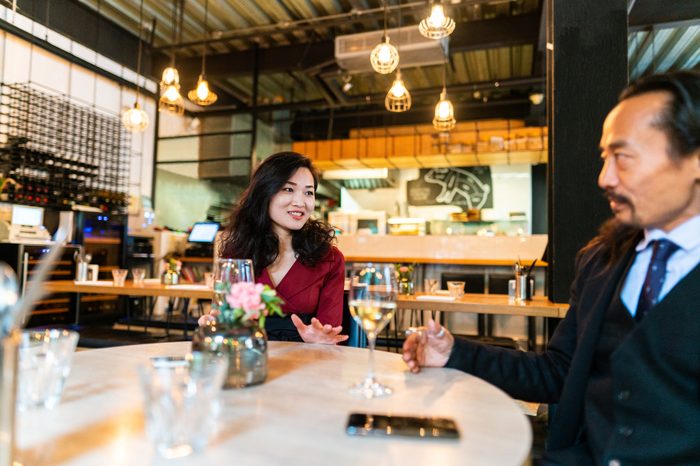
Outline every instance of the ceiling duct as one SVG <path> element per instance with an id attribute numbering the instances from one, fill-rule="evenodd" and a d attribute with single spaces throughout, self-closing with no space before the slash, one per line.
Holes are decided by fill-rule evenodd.
<path id="1" fill-rule="evenodd" d="M 417 26 L 412 26 L 386 30 L 391 41 L 400 51 L 400 65 L 402 69 L 412 67 L 439 64 L 444 62 L 443 44 L 444 40 L 427 39 L 420 34 Z M 372 71 L 370 60 L 370 53 L 377 44 L 383 41 L 384 30 L 339 36 L 335 37 L 335 57 L 339 66 L 348 72 L 355 73 Z"/>

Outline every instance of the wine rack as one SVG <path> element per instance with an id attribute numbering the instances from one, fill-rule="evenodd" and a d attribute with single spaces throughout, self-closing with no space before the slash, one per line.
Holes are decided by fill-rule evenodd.
<path id="1" fill-rule="evenodd" d="M 125 213 L 128 201 L 130 138 L 118 117 L 101 112 L 95 108 L 78 105 L 66 96 L 44 92 L 29 84 L 0 84 L 0 171 L 3 177 L 13 179 L 16 183 L 7 182 L 1 195 L 3 201 L 67 210 L 76 205 L 95 207 L 105 212 Z"/>
<path id="2" fill-rule="evenodd" d="M 77 320 L 75 301 L 75 295 L 68 293 L 56 293 L 47 296 L 36 303 L 33 309 L 27 326 L 31 327 L 44 325 L 48 326 L 58 324 L 74 324 Z M 25 287 L 38 267 L 44 259 L 43 255 L 48 251 L 48 246 L 0 243 L 0 260 L 10 265 L 18 276 L 20 291 L 24 295 Z M 54 264 L 54 268 L 50 271 L 47 280 L 71 280 L 75 275 L 75 264 L 73 258 L 74 253 L 81 248 L 76 245 L 65 245 L 61 255 Z"/>

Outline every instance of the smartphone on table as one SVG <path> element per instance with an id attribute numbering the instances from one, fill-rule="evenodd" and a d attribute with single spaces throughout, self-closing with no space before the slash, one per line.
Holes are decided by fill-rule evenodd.
<path id="1" fill-rule="evenodd" d="M 350 413 L 346 428 L 347 434 L 355 436 L 396 436 L 422 438 L 432 438 L 459 439 L 459 433 L 456 423 L 451 418 L 437 417 L 399 416 L 382 414 L 360 413 Z"/>

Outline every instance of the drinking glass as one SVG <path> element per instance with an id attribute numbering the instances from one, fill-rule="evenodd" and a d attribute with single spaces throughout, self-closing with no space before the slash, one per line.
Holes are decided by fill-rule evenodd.
<path id="1" fill-rule="evenodd" d="M 447 284 L 450 296 L 455 298 L 459 298 L 464 295 L 465 281 L 448 281 Z"/>
<path id="2" fill-rule="evenodd" d="M 113 285 L 116 286 L 124 286 L 128 271 L 127 269 L 114 269 L 112 270 L 113 280 Z"/>
<path id="3" fill-rule="evenodd" d="M 186 456 L 193 452 L 203 450 L 216 429 L 220 407 L 220 393 L 226 373 L 228 362 L 225 356 L 206 353 L 194 352 L 184 357 L 151 357 L 150 364 L 140 366 L 139 370 L 144 396 L 144 407 L 146 422 L 146 430 L 158 453 L 165 458 L 174 458 Z"/>
<path id="4" fill-rule="evenodd" d="M 233 283 L 244 282 L 254 282 L 253 264 L 251 259 L 219 259 L 214 269 L 214 298 L 212 302 L 213 308 L 218 310 L 224 302 L 225 296 Z"/>
<path id="5" fill-rule="evenodd" d="M 70 372 L 72 359 L 79 337 L 78 332 L 62 329 L 48 329 L 40 331 L 23 331 L 19 351 L 19 385 L 17 395 L 17 405 L 20 410 L 25 410 L 37 407 L 52 409 L 60 402 L 65 382 Z"/>
<path id="6" fill-rule="evenodd" d="M 381 264 L 365 263 L 363 264 L 354 264 L 352 272 L 352 285 L 349 296 L 349 308 L 353 317 L 366 333 L 369 347 L 369 368 L 366 378 L 351 388 L 350 393 L 356 396 L 368 399 L 390 395 L 393 389 L 378 382 L 375 377 L 374 362 L 374 353 L 376 338 L 393 316 L 396 309 L 396 300 L 398 288 L 395 266 L 388 264 Z"/>
<path id="7" fill-rule="evenodd" d="M 146 272 L 146 268 L 132 268 L 131 270 L 133 278 L 133 281 L 134 285 L 140 285 L 144 283 L 145 276 Z"/>
<path id="8" fill-rule="evenodd" d="M 424 293 L 429 294 L 434 294 L 438 291 L 439 287 L 439 281 L 436 279 L 425 278 L 424 281 Z"/>

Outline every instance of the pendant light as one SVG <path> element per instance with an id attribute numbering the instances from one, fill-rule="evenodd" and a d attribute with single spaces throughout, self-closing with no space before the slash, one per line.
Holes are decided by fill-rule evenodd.
<path id="1" fill-rule="evenodd" d="M 385 107 L 388 111 L 397 113 L 408 111 L 411 107 L 411 97 L 409 92 L 405 86 L 403 81 L 401 78 L 400 68 L 397 72 L 396 77 L 385 99 Z"/>
<path id="2" fill-rule="evenodd" d="M 128 131 L 133 132 L 142 132 L 148 127 L 149 121 L 147 113 L 139 106 L 140 88 L 141 76 L 140 71 L 142 51 L 142 40 L 143 8 L 144 0 L 141 0 L 139 14 L 139 32 L 138 45 L 137 66 L 136 79 L 137 77 L 136 88 L 136 98 L 133 107 L 125 111 L 122 116 L 122 122 Z"/>
<path id="3" fill-rule="evenodd" d="M 189 100 L 200 106 L 207 106 L 215 103 L 218 97 L 209 87 L 208 80 L 207 82 L 205 70 L 207 43 L 206 45 L 207 33 L 208 9 L 208 0 L 205 0 L 204 24 L 202 66 L 202 71 L 199 76 L 196 88 L 189 91 L 188 96 Z"/>
<path id="4" fill-rule="evenodd" d="M 176 41 L 179 41 L 179 31 L 181 31 L 182 17 L 182 10 L 185 4 L 180 1 L 180 9 L 178 14 L 178 0 L 173 0 L 173 25 L 172 38 L 171 61 L 170 65 L 163 70 L 162 78 L 160 84 L 160 89 L 159 110 L 163 110 L 171 112 L 177 115 L 184 115 L 184 100 L 180 92 L 179 72 L 175 67 L 175 54 L 174 45 Z"/>
<path id="5" fill-rule="evenodd" d="M 431 39 L 441 39 L 450 35 L 455 30 L 455 23 L 453 19 L 445 15 L 444 8 L 440 0 L 438 0 L 432 4 L 430 15 L 422 20 L 419 24 L 419 32 L 425 37 Z"/>
<path id="6" fill-rule="evenodd" d="M 387 7 L 386 0 L 384 0 L 384 30 L 383 41 L 373 49 L 370 55 L 370 62 L 372 67 L 377 73 L 384 74 L 388 74 L 394 71 L 397 67 L 399 63 L 399 57 L 398 50 L 390 43 L 387 31 Z"/>
<path id="7" fill-rule="evenodd" d="M 454 128 L 456 124 L 456 120 L 454 116 L 454 108 L 452 103 L 447 97 L 445 80 L 446 82 L 446 62 L 443 71 L 443 89 L 440 95 L 440 99 L 436 105 L 435 110 L 434 118 L 432 122 L 435 129 L 442 132 L 449 131 Z"/>
<path id="8" fill-rule="evenodd" d="M 404 83 L 401 76 L 400 66 L 397 70 L 395 79 L 385 98 L 385 107 L 388 111 L 398 113 L 408 111 L 411 107 L 411 96 Z M 399 25 L 398 34 L 400 40 L 401 38 L 401 33 L 402 19 L 399 9 Z"/>

